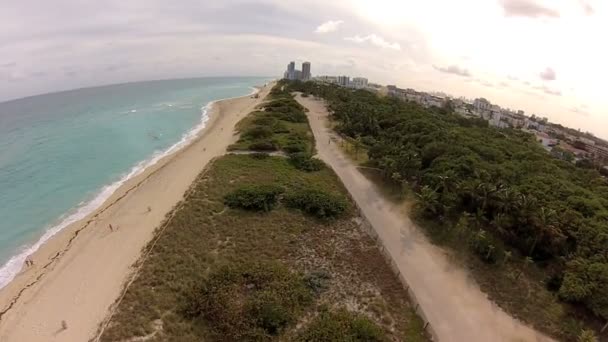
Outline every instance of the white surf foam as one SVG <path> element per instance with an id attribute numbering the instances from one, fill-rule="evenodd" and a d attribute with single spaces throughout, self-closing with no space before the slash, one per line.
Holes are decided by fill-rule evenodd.
<path id="1" fill-rule="evenodd" d="M 209 118 L 208 111 L 216 101 L 211 101 L 201 109 L 201 120 L 195 127 L 183 135 L 179 141 L 164 151 L 157 151 L 148 159 L 140 162 L 132 168 L 129 172 L 125 174 L 117 181 L 102 188 L 93 199 L 80 203 L 78 207 L 64 215 L 60 218 L 58 224 L 50 227 L 37 242 L 32 245 L 22 246 L 19 252 L 8 260 L 0 269 L 0 288 L 4 287 L 15 278 L 22 268 L 27 257 L 35 252 L 47 241 L 63 229 L 73 223 L 82 219 L 98 208 L 123 184 L 130 179 L 140 174 L 147 168 L 155 164 L 164 157 L 176 152 L 186 146 L 195 139 L 200 132 L 204 129 Z"/>
<path id="2" fill-rule="evenodd" d="M 22 268 L 27 257 L 35 252 L 47 241 L 63 229 L 73 223 L 82 219 L 98 208 L 123 184 L 130 179 L 140 174 L 147 168 L 155 164 L 164 157 L 178 151 L 191 143 L 204 128 L 209 118 L 208 110 L 218 101 L 211 101 L 201 108 L 201 119 L 198 125 L 183 135 L 179 141 L 165 150 L 155 152 L 152 157 L 139 163 L 117 181 L 109 185 L 104 186 L 96 196 L 91 200 L 87 202 L 81 202 L 78 207 L 60 218 L 58 224 L 50 227 L 37 242 L 32 245 L 23 246 L 18 253 L 9 259 L 0 269 L 0 289 L 4 287 L 13 280 Z M 252 91 L 246 96 L 250 96 L 256 93 L 260 89 L 253 87 L 249 87 Z M 237 98 L 242 96 L 231 97 L 222 100 Z"/>

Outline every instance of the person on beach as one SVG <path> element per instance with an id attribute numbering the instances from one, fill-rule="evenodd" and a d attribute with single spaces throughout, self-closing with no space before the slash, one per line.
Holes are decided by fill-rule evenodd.
<path id="1" fill-rule="evenodd" d="M 149 205 L 147 208 L 147 212 L 149 213 L 153 210 L 152 209 Z"/>
<path id="2" fill-rule="evenodd" d="M 109 228 L 111 232 L 114 232 L 114 228 L 111 223 L 110 225 L 109 223 Z"/>
<path id="3" fill-rule="evenodd" d="M 33 266 L 33 262 L 29 256 L 28 256 L 25 261 L 25 265 L 28 267 L 29 267 Z"/>

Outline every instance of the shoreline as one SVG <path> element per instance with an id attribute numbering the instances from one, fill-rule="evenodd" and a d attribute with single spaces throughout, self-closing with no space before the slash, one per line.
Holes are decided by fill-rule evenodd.
<path id="1" fill-rule="evenodd" d="M 141 250 L 153 236 L 156 228 L 164 219 L 166 214 L 180 201 L 184 193 L 210 160 L 225 153 L 226 147 L 234 141 L 233 129 L 237 122 L 263 100 L 272 85 L 270 82 L 266 87 L 261 87 L 244 96 L 212 101 L 208 104 L 207 117 L 201 111 L 201 127 L 189 141 L 183 142 L 196 128 L 184 135 L 180 141 L 168 148 L 160 158 L 152 157 L 145 168 L 123 181 L 103 203 L 80 219 L 68 225 L 44 242 L 32 256 L 34 266 L 22 269 L 0 292 L 0 340 L 49 341 L 59 337 L 52 334 L 65 319 L 71 327 L 61 334 L 61 341 L 80 341 L 90 338 L 103 318 L 107 310 L 117 296 L 134 263 L 138 260 Z M 62 298 L 73 303 L 68 309 Z M 254 93 L 260 93 L 259 98 L 251 98 Z M 108 224 L 113 224 L 115 228 L 110 231 Z M 112 282 L 111 286 L 103 286 L 105 282 Z M 85 323 L 82 317 L 83 313 L 87 318 Z M 101 293 L 103 298 L 95 298 Z M 61 308 L 61 315 L 56 311 Z"/>
<path id="2" fill-rule="evenodd" d="M 0 267 L 0 292 L 25 270 L 25 261 L 34 257 L 37 251 L 48 241 L 72 225 L 81 221 L 101 208 L 112 195 L 131 179 L 143 173 L 149 168 L 157 164 L 167 157 L 180 151 L 196 141 L 207 125 L 210 119 L 210 111 L 217 102 L 255 95 L 261 88 L 253 86 L 250 93 L 245 95 L 226 98 L 210 101 L 200 108 L 200 120 L 195 126 L 183 134 L 178 141 L 163 150 L 158 150 L 145 159 L 138 162 L 127 171 L 120 175 L 118 179 L 99 188 L 92 197 L 83 201 L 69 210 L 47 227 L 38 239 L 27 245 L 20 246 L 18 250 Z"/>
<path id="3" fill-rule="evenodd" d="M 200 108 L 200 121 L 192 128 L 183 134 L 178 141 L 163 150 L 157 150 L 149 157 L 136 163 L 127 171 L 120 175 L 118 179 L 99 188 L 91 198 L 83 201 L 66 212 L 45 228 L 41 236 L 29 244 L 20 246 L 10 258 L 0 266 L 0 291 L 7 286 L 20 274 L 24 271 L 26 260 L 33 256 L 44 244 L 69 226 L 82 220 L 102 207 L 110 197 L 131 179 L 143 173 L 147 169 L 161 162 L 164 158 L 180 151 L 195 141 L 205 128 L 210 118 L 209 112 L 217 102 L 253 95 L 260 90 L 255 85 L 247 95 L 231 97 L 210 101 Z"/>

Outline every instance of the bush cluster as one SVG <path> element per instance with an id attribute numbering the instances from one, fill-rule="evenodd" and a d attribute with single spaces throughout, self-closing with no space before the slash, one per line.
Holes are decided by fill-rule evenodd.
<path id="1" fill-rule="evenodd" d="M 257 141 L 250 144 L 249 143 L 248 149 L 254 151 L 274 151 L 278 150 L 277 142 L 273 141 Z"/>
<path id="2" fill-rule="evenodd" d="M 269 158 L 271 156 L 267 153 L 261 152 L 257 152 L 250 154 L 250 156 L 251 158 L 261 160 Z"/>
<path id="3" fill-rule="evenodd" d="M 336 217 L 346 211 L 347 207 L 347 201 L 341 196 L 330 194 L 321 190 L 311 189 L 296 191 L 286 195 L 284 200 L 286 205 L 289 207 L 299 209 L 310 215 L 320 218 L 331 218 Z"/>
<path id="4" fill-rule="evenodd" d="M 289 158 L 290 163 L 300 170 L 309 172 L 322 170 L 325 164 L 320 160 L 316 158 L 312 158 L 312 156 L 305 152 L 299 152 L 295 153 L 290 153 Z"/>
<path id="5" fill-rule="evenodd" d="M 247 138 L 256 139 L 265 139 L 269 138 L 273 135 L 273 131 L 270 127 L 264 126 L 255 125 L 243 133 L 243 136 Z"/>
<path id="6" fill-rule="evenodd" d="M 277 204 L 279 195 L 283 193 L 284 189 L 277 185 L 248 185 L 240 188 L 230 193 L 224 197 L 225 204 L 232 208 L 239 208 L 247 210 L 262 211 L 270 211 Z"/>
<path id="7" fill-rule="evenodd" d="M 469 246 L 473 252 L 475 252 L 481 259 L 487 263 L 493 264 L 497 262 L 500 257 L 504 254 L 503 249 L 498 247 L 494 240 L 484 231 L 480 230 L 472 236 L 469 242 Z"/>
<path id="8" fill-rule="evenodd" d="M 364 316 L 341 309 L 333 312 L 325 310 L 310 323 L 296 339 L 296 341 L 308 342 L 327 341 L 372 342 L 387 341 L 384 332 L 380 327 Z"/>
<path id="9" fill-rule="evenodd" d="M 288 325 L 294 322 L 303 308 L 312 303 L 312 294 L 305 284 L 301 276 L 292 272 L 280 263 L 256 262 L 221 267 L 212 272 L 203 283 L 190 294 L 189 303 L 185 309 L 185 314 L 190 318 L 202 318 L 210 329 L 224 340 L 237 341 L 266 339 L 270 336 L 276 336 Z"/>

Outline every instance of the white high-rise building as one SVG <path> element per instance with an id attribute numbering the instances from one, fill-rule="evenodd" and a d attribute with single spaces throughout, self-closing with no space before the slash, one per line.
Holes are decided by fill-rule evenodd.
<path id="1" fill-rule="evenodd" d="M 368 79 L 366 78 L 360 77 L 357 77 L 353 78 L 350 84 L 353 88 L 360 89 L 366 88 L 368 84 Z"/>
<path id="2" fill-rule="evenodd" d="M 311 63 L 309 62 L 304 62 L 303 64 L 302 62 L 302 67 L 301 80 L 303 81 L 307 81 L 311 80 Z"/>
<path id="3" fill-rule="evenodd" d="M 348 76 L 338 76 L 337 79 L 337 84 L 341 86 L 349 86 L 350 82 L 350 77 Z"/>

